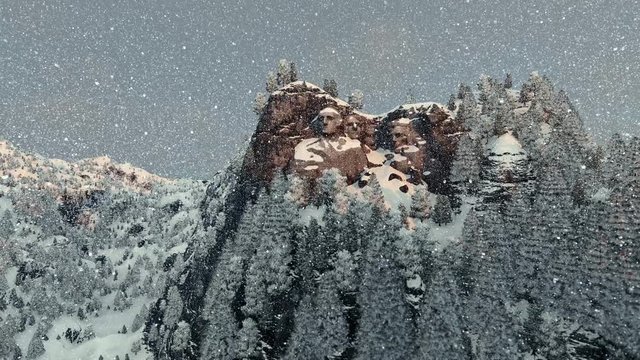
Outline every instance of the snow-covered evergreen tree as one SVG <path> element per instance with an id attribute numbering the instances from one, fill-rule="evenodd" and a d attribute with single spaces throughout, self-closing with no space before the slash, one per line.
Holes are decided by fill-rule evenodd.
<path id="1" fill-rule="evenodd" d="M 236 345 L 236 358 L 250 360 L 262 358 L 262 345 L 260 332 L 256 322 L 251 318 L 247 318 L 242 322 L 242 326 L 239 330 Z"/>
<path id="2" fill-rule="evenodd" d="M 296 314 L 294 331 L 292 335 L 291 344 L 284 359 L 322 359 L 331 358 L 342 353 L 347 345 L 348 326 L 343 311 L 343 307 L 333 282 L 329 277 L 322 279 L 315 301 L 308 295 L 303 298 Z"/>
<path id="3" fill-rule="evenodd" d="M 414 188 L 414 192 L 411 197 L 411 205 L 409 215 L 414 218 L 422 221 L 426 220 L 430 217 L 431 211 L 431 207 L 429 201 L 429 193 L 426 186 L 418 186 Z"/>
<path id="4" fill-rule="evenodd" d="M 426 295 L 418 322 L 418 352 L 414 359 L 437 359 L 441 358 L 452 359 L 467 359 L 471 350 L 467 345 L 471 344 L 465 338 L 464 330 L 466 325 L 462 323 L 463 308 L 459 298 L 459 291 L 450 268 L 441 268 L 436 274 Z"/>
<path id="5" fill-rule="evenodd" d="M 289 185 L 283 175 L 277 175 L 271 185 L 269 206 L 265 209 L 264 222 L 256 251 L 249 263 L 246 274 L 245 297 L 245 305 L 241 308 L 245 316 L 254 318 L 259 324 L 264 325 L 281 320 L 283 311 L 289 311 L 287 308 L 290 300 L 287 296 L 292 284 L 292 271 L 290 266 L 292 262 L 291 252 L 296 230 L 294 219 L 297 213 L 286 195 Z"/>
<path id="6" fill-rule="evenodd" d="M 389 256 L 392 244 L 388 238 L 390 231 L 385 229 L 386 224 L 379 224 L 372 233 L 362 274 L 362 281 L 358 298 L 361 309 L 360 325 L 357 337 L 358 343 L 356 359 L 365 359 L 369 360 L 382 359 L 407 359 L 413 352 L 413 332 L 406 303 L 404 299 L 403 280 L 400 271 L 395 263 Z"/>
<path id="7" fill-rule="evenodd" d="M 450 223 L 452 219 L 452 212 L 451 205 L 450 201 L 448 197 L 444 195 L 437 195 L 432 214 L 432 218 L 434 222 L 439 225 Z"/>
<path id="8" fill-rule="evenodd" d="M 255 114 L 259 116 L 262 115 L 267 104 L 267 98 L 264 93 L 260 92 L 258 92 L 254 100 L 253 106 L 252 109 Z"/>
<path id="9" fill-rule="evenodd" d="M 361 90 L 355 89 L 348 98 L 348 102 L 350 106 L 357 110 L 361 110 L 363 108 L 364 96 L 363 92 Z"/>
<path id="10" fill-rule="evenodd" d="M 44 345 L 42 339 L 42 335 L 37 330 L 33 335 L 33 336 L 28 346 L 26 355 L 26 359 L 37 359 L 41 355 L 45 353 Z"/>
<path id="11" fill-rule="evenodd" d="M 338 97 L 338 89 L 337 82 L 333 79 L 324 79 L 323 88 L 323 90 L 333 97 Z"/>
<path id="12" fill-rule="evenodd" d="M 316 318 L 316 312 L 311 295 L 306 295 L 301 301 L 296 310 L 294 322 L 294 327 L 287 352 L 283 358 L 289 360 L 299 359 L 303 358 L 308 359 L 324 359 L 326 355 L 318 351 L 319 343 L 318 345 L 319 336 L 317 327 L 315 326 Z"/>
<path id="13" fill-rule="evenodd" d="M 480 176 L 480 164 L 482 155 L 482 151 L 479 140 L 469 133 L 461 136 L 458 145 L 455 158 L 452 164 L 450 180 L 459 190 L 469 194 L 473 194 L 477 192 L 479 188 Z"/>
<path id="14" fill-rule="evenodd" d="M 239 328 L 235 315 L 234 309 L 232 304 L 240 288 L 243 274 L 243 262 L 241 257 L 233 255 L 232 251 L 228 249 L 221 256 L 219 267 L 214 278 L 211 282 L 206 294 L 203 315 L 206 322 L 204 341 L 201 347 L 200 352 L 203 358 L 212 359 L 234 359 L 236 355 L 235 343 Z"/>

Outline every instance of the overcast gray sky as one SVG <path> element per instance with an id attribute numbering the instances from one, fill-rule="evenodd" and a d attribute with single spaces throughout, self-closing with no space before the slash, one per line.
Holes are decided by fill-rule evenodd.
<path id="1" fill-rule="evenodd" d="M 459 82 L 475 84 L 481 73 L 501 78 L 511 71 L 518 87 L 534 69 L 551 77 L 557 87 L 567 90 L 594 136 L 602 139 L 617 131 L 640 135 L 640 5 L 638 1 L 510 1 L 445 0 L 441 1 L 265 1 L 262 6 L 249 1 L 113 1 L 103 0 L 47 1 L 0 0 L 0 136 L 26 149 L 52 157 L 71 159 L 104 155 L 168 176 L 206 178 L 224 165 L 253 132 L 257 119 L 249 109 L 256 92 L 263 90 L 265 73 L 274 68 L 278 57 L 296 61 L 303 79 L 320 84 L 323 78 L 336 78 L 342 96 L 357 88 L 365 92 L 365 110 L 377 114 L 400 104 L 412 92 L 418 100 L 446 101 Z"/>

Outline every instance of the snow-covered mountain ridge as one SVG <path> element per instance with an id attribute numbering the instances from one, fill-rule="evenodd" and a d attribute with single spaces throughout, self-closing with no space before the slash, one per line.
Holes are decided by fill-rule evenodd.
<path id="1" fill-rule="evenodd" d="M 333 89 L 323 89 L 303 81 L 282 81 L 258 107 L 259 121 L 248 149 L 206 184 L 188 180 L 167 180 L 99 158 L 70 164 L 33 157 L 4 146 L 6 171 L 0 191 L 0 271 L 0 357 L 14 358 L 143 359 L 418 359 L 446 357 L 455 359 L 636 359 L 640 354 L 637 338 L 640 323 L 625 314 L 638 313 L 640 216 L 639 210 L 640 139 L 615 137 L 605 150 L 594 145 L 565 93 L 555 91 L 549 80 L 534 73 L 519 92 L 484 76 L 475 91 L 463 84 L 446 105 L 432 102 L 402 105 L 382 115 L 366 115 L 356 101 L 341 101 Z"/>
<path id="2" fill-rule="evenodd" d="M 285 66 L 267 80 L 268 96 L 257 96 L 258 125 L 248 149 L 224 174 L 225 180 L 209 187 L 203 209 L 214 247 L 190 246 L 182 275 L 174 279 L 152 310 L 145 329 L 146 342 L 157 358 L 192 359 L 416 359 L 435 358 L 472 359 L 634 359 L 640 356 L 636 332 L 640 324 L 622 314 L 638 312 L 638 234 L 640 230 L 637 177 L 640 166 L 640 139 L 616 140 L 606 148 L 595 146 L 565 92 L 556 90 L 547 78 L 534 73 L 519 91 L 488 77 L 482 77 L 475 92 L 464 83 L 445 105 L 429 102 L 403 106 L 377 117 L 360 112 L 358 101 L 340 101 L 330 81 L 324 89 L 295 79 Z"/>
<path id="3" fill-rule="evenodd" d="M 105 157 L 84 160 L 73 163 L 28 154 L 2 140 L 0 149 L 0 359 L 97 359 L 101 356 L 106 359 L 146 359 L 150 357 L 142 343 L 142 330 L 149 308 L 164 287 L 165 279 L 175 266 L 179 267 L 188 243 L 205 238 L 200 208 L 206 185 L 199 181 L 163 178 L 126 164 L 118 164 Z"/>
<path id="4" fill-rule="evenodd" d="M 0 140 L 0 176 L 4 183 L 14 184 L 18 186 L 32 186 L 53 191 L 60 195 L 63 191 L 75 193 L 85 191 L 104 190 L 106 186 L 127 189 L 138 192 L 148 192 L 155 184 L 165 184 L 173 181 L 150 173 L 142 169 L 134 167 L 129 164 L 117 164 L 107 156 L 85 159 L 75 162 L 69 162 L 58 159 L 48 159 L 35 154 L 28 154 L 16 148 L 8 141 Z"/>

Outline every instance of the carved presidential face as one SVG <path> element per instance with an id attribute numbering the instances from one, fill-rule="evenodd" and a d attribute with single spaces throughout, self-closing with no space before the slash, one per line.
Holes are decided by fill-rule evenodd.
<path id="1" fill-rule="evenodd" d="M 347 136 L 352 139 L 357 139 L 360 137 L 361 133 L 361 126 L 360 122 L 356 116 L 350 114 L 344 122 L 344 131 Z"/>
<path id="2" fill-rule="evenodd" d="M 341 119 L 339 118 L 329 116 L 325 116 L 323 120 L 323 134 L 326 135 L 333 135 L 337 133 L 339 128 L 341 124 Z"/>
<path id="3" fill-rule="evenodd" d="M 408 145 L 412 145 L 415 141 L 416 136 L 415 132 L 410 123 L 407 119 L 400 119 L 394 123 L 391 133 L 394 144 L 395 149 Z"/>
<path id="4" fill-rule="evenodd" d="M 325 108 L 319 113 L 318 118 L 322 121 L 323 127 L 323 135 L 327 136 L 331 136 L 337 134 L 342 124 L 342 118 L 336 110 L 332 108 Z"/>

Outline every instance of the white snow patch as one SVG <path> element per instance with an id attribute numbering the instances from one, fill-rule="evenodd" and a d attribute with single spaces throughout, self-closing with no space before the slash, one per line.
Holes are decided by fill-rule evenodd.
<path id="1" fill-rule="evenodd" d="M 326 153 L 329 151 L 344 151 L 361 147 L 360 141 L 346 137 L 340 137 L 334 140 L 330 140 L 325 138 L 311 138 L 302 140 L 295 148 L 294 159 L 300 161 L 323 162 L 323 158 L 318 154 Z"/>
<path id="2" fill-rule="evenodd" d="M 540 125 L 540 129 L 541 133 L 542 134 L 545 141 L 548 139 L 551 134 L 552 130 L 552 129 L 550 125 L 551 124 L 543 123 Z"/>
<path id="3" fill-rule="evenodd" d="M 350 107 L 350 105 L 346 102 L 345 101 L 338 98 L 334 98 L 334 97 L 326 93 L 322 94 L 318 94 L 317 96 L 323 98 L 335 101 L 338 106 L 345 107 Z"/>
<path id="4" fill-rule="evenodd" d="M 411 197 L 414 192 L 414 185 L 406 181 L 406 175 L 388 165 L 384 165 L 368 169 L 373 174 L 375 174 L 377 180 L 381 186 L 385 201 L 386 206 L 390 209 L 398 209 L 400 205 L 404 205 L 408 209 L 411 204 Z M 399 189 L 405 185 L 409 190 L 405 193 Z M 394 179 L 389 180 L 390 176 Z"/>
<path id="5" fill-rule="evenodd" d="M 293 89 L 294 87 L 303 86 L 310 89 L 317 89 L 322 90 L 320 87 L 314 84 L 304 81 L 300 80 L 298 81 L 292 82 L 281 88 L 282 90 Z"/>
<path id="6" fill-rule="evenodd" d="M 300 210 L 299 214 L 300 218 L 300 223 L 304 225 L 308 225 L 312 219 L 315 219 L 319 225 L 323 226 L 324 224 L 323 218 L 326 210 L 324 205 L 318 207 L 311 205 L 309 205 L 304 208 Z"/>
<path id="7" fill-rule="evenodd" d="M 414 145 L 405 145 L 400 148 L 400 150 L 401 152 L 406 153 L 414 153 L 419 151 L 418 147 L 417 147 Z"/>
<path id="8" fill-rule="evenodd" d="M 369 163 L 377 165 L 382 165 L 387 160 L 384 154 L 391 153 L 387 150 L 380 149 L 378 150 L 373 150 L 366 154 Z"/>
<path id="9" fill-rule="evenodd" d="M 355 114 L 361 116 L 365 118 L 370 119 L 372 120 L 377 118 L 377 116 L 375 115 L 370 114 L 362 112 L 356 110 L 352 112 Z"/>
<path id="10" fill-rule="evenodd" d="M 327 116 L 336 117 L 341 117 L 340 113 L 335 109 L 331 107 L 327 107 L 323 109 L 318 113 L 318 116 L 322 116 L 323 117 Z"/>
<path id="11" fill-rule="evenodd" d="M 507 154 L 520 154 L 524 155 L 526 154 L 521 144 L 513 135 L 510 131 L 502 135 L 489 141 L 488 146 L 488 152 L 498 155 Z"/>
<path id="12" fill-rule="evenodd" d="M 611 189 L 610 189 L 602 187 L 598 189 L 598 190 L 592 197 L 593 201 L 605 202 L 608 200 L 611 194 Z"/>
<path id="13" fill-rule="evenodd" d="M 435 250 L 440 251 L 450 244 L 459 243 L 462 238 L 462 229 L 466 218 L 469 212 L 476 202 L 476 198 L 467 197 L 463 197 L 459 214 L 454 214 L 451 222 L 445 225 L 439 226 L 435 224 L 432 220 L 429 220 L 430 224 L 429 238 L 436 246 Z M 430 202 L 435 204 L 435 196 L 430 196 Z"/>

